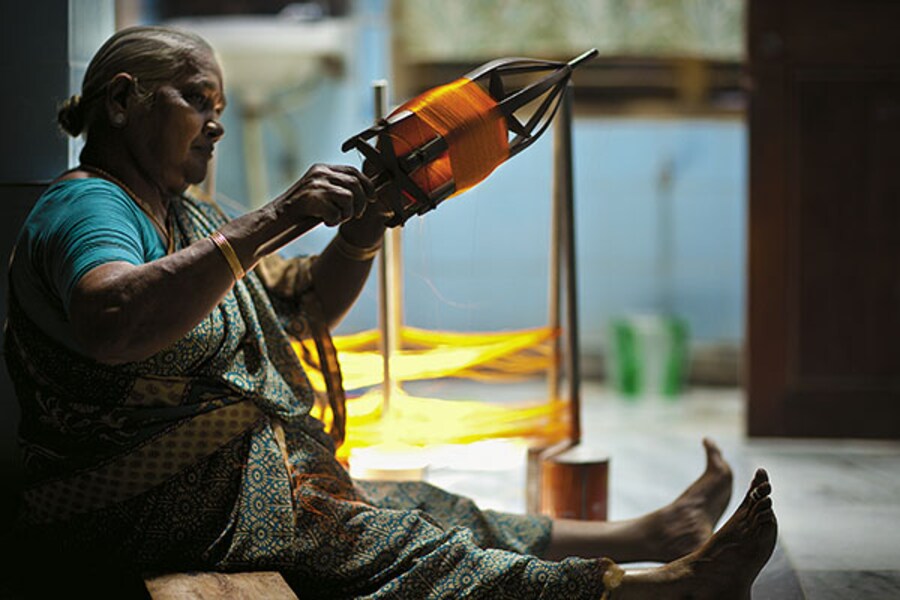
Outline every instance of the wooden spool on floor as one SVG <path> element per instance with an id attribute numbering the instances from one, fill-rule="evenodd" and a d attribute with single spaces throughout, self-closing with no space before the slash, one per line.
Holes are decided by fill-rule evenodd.
<path id="1" fill-rule="evenodd" d="M 558 518 L 585 520 L 608 520 L 609 477 L 609 459 L 606 454 L 581 444 L 574 445 L 566 444 L 559 446 L 529 451 L 528 462 L 528 512 Z"/>

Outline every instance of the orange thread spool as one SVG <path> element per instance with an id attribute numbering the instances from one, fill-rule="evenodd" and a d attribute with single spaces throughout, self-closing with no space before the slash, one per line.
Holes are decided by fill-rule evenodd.
<path id="1" fill-rule="evenodd" d="M 495 101 L 474 82 L 463 77 L 455 81 L 431 90 L 403 104 L 392 115 L 405 111 L 411 112 L 412 116 L 395 124 L 389 132 L 396 156 L 403 156 L 439 135 L 447 141 L 448 151 L 411 175 L 412 180 L 428 194 L 450 181 L 454 182 L 454 196 L 476 185 L 509 157 L 508 134 L 505 120 Z"/>

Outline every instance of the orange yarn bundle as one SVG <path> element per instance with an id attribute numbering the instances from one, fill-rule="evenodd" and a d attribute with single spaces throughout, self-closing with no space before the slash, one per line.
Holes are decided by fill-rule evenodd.
<path id="1" fill-rule="evenodd" d="M 379 118 L 375 125 L 346 140 L 341 147 L 344 153 L 354 148 L 362 153 L 384 207 L 390 212 L 388 227 L 402 226 L 412 215 L 421 215 L 436 208 L 438 204 L 477 185 L 500 165 L 532 144 L 549 127 L 574 68 L 599 54 L 595 48 L 567 62 L 520 58 L 500 59 L 488 62 L 451 83 L 430 90 L 405 103 L 386 118 Z"/>
<path id="2" fill-rule="evenodd" d="M 505 118 L 494 100 L 476 83 L 464 77 L 453 82 L 433 89 L 403 104 L 391 116 L 408 110 L 413 115 L 396 123 L 388 130 L 396 156 L 403 156 L 439 135 L 447 141 L 448 151 L 412 174 L 411 178 L 427 195 L 451 181 L 454 185 L 453 196 L 477 185 L 509 157 L 508 131 Z M 405 192 L 409 201 L 415 201 Z"/>

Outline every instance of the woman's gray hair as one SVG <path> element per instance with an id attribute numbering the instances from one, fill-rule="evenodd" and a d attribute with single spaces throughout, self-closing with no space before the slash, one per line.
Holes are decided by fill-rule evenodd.
<path id="1" fill-rule="evenodd" d="M 162 84 L 173 80 L 188 70 L 196 67 L 198 56 L 205 53 L 214 55 L 212 48 L 203 38 L 196 34 L 185 30 L 155 26 L 138 26 L 120 30 L 108 39 L 95 54 L 86 70 L 80 95 L 73 95 L 60 106 L 57 115 L 58 123 L 65 132 L 74 137 L 83 133 L 87 134 L 99 119 L 106 117 L 102 109 L 107 87 L 115 75 L 125 72 L 131 75 L 138 83 L 137 90 L 142 100 L 149 101 L 158 87 Z"/>

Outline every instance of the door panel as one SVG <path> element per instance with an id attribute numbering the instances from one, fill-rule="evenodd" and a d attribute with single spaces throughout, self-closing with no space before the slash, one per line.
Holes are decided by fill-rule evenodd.
<path id="1" fill-rule="evenodd" d="M 748 430 L 751 435 L 785 435 L 863 437 L 900 437 L 900 40 L 888 24 L 900 22 L 900 7 L 896 2 L 804 1 L 784 3 L 754 1 L 749 4 L 748 33 L 751 83 L 750 126 L 749 264 L 747 348 Z"/>

